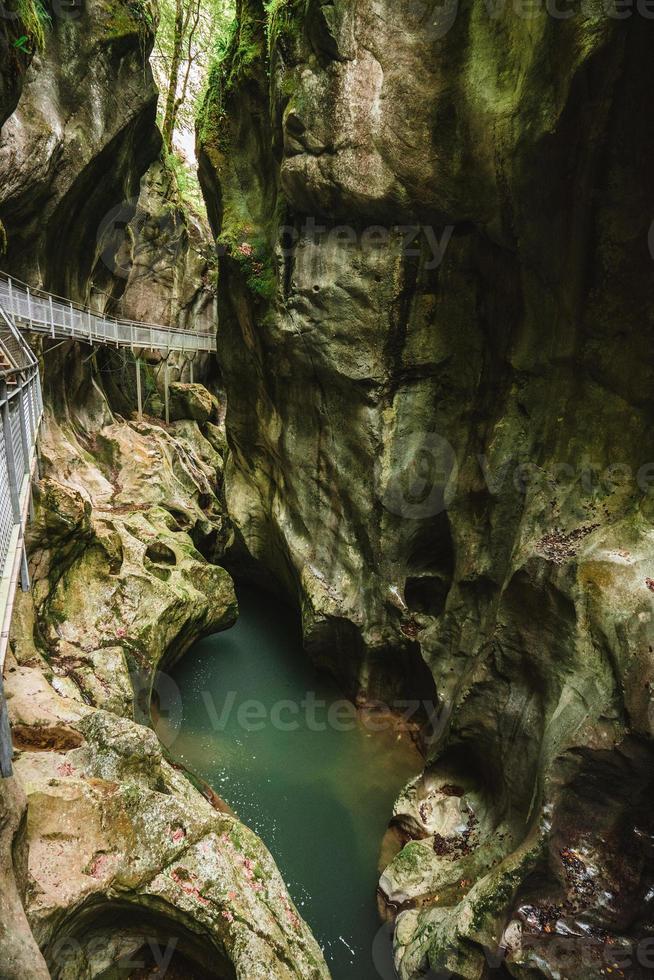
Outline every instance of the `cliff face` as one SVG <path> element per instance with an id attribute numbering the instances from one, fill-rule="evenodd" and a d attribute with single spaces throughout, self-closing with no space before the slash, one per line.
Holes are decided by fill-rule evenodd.
<path id="1" fill-rule="evenodd" d="M 208 562 L 202 552 L 218 550 L 224 519 L 218 498 L 222 461 L 211 439 L 215 425 L 184 419 L 164 428 L 149 421 L 128 423 L 113 417 L 99 387 L 88 378 L 74 354 L 61 355 L 57 391 L 48 390 L 49 411 L 43 430 L 36 520 L 30 529 L 32 594 L 20 596 L 14 617 L 5 686 L 15 748 L 15 775 L 27 798 L 24 905 L 31 930 L 54 980 L 98 977 L 126 962 L 149 970 L 162 962 L 209 978 L 240 977 L 320 978 L 328 975 L 319 948 L 292 905 L 275 864 L 259 838 L 244 827 L 208 788 L 170 763 L 167 752 L 176 735 L 180 696 L 171 678 L 157 670 L 180 657 L 197 636 L 231 626 L 238 612 L 231 579 L 224 569 Z M 151 695 L 167 722 L 161 731 L 163 747 L 149 725 Z M 42 975 L 3 969 L 1 977 Z"/>
<path id="2" fill-rule="evenodd" d="M 420 694 L 438 705 L 426 774 L 398 802 L 394 822 L 406 845 L 381 879 L 382 902 L 396 918 L 395 964 L 405 980 L 429 966 L 469 978 L 483 976 L 491 949 L 513 976 L 601 975 L 616 948 L 631 954 L 633 977 L 647 972 L 638 944 L 648 936 L 652 876 L 651 817 L 645 809 L 652 764 L 652 470 L 652 290 L 648 235 L 654 202 L 646 165 L 654 149 L 654 125 L 640 110 L 652 88 L 654 24 L 638 16 L 621 21 L 588 9 L 561 20 L 541 13 L 527 18 L 482 4 L 442 7 L 375 0 L 275 4 L 268 16 L 258 0 L 240 0 L 238 30 L 226 62 L 214 72 L 198 131 L 203 186 L 222 253 L 218 343 L 228 398 L 226 492 L 231 517 L 248 552 L 301 600 L 308 649 L 361 698 Z"/>
<path id="3" fill-rule="evenodd" d="M 15 746 L 14 779 L 0 781 L 0 978 L 89 978 L 122 972 L 126 962 L 149 973 L 157 966 L 205 977 L 319 978 L 328 975 L 321 951 L 295 910 L 273 861 L 261 841 L 241 824 L 209 789 L 171 763 L 150 727 L 150 695 L 174 710 L 174 685 L 157 671 L 183 654 L 197 636 L 232 624 L 238 611 L 231 578 L 218 564 L 230 531 L 222 502 L 223 409 L 214 395 L 200 385 L 173 388 L 171 425 L 158 420 L 153 372 L 146 374 L 147 418 L 132 420 L 133 357 L 44 340 L 43 379 L 46 408 L 40 439 L 41 474 L 28 544 L 33 591 L 17 597 L 5 673 L 5 689 Z M 195 329 L 212 329 L 214 310 L 211 257 L 203 231 L 182 208 L 169 176 L 157 161 L 161 140 L 154 122 L 157 95 L 148 66 L 155 12 L 148 4 L 93 1 L 54 19 L 43 49 L 0 111 L 10 114 L 0 133 L 0 214 L 9 244 L 1 266 L 30 283 L 120 314 Z M 188 365 L 180 361 L 172 377 L 188 376 Z"/>
<path id="4" fill-rule="evenodd" d="M 116 203 L 137 193 L 141 173 L 156 156 L 160 141 L 155 125 L 156 93 L 147 61 L 156 11 L 144 2 L 131 5 L 99 1 L 72 7 L 72 13 L 53 17 L 44 52 L 36 56 L 26 74 L 18 109 L 3 126 L 0 147 L 0 178 L 3 189 L 0 213 L 8 234 L 10 270 L 33 285 L 41 284 L 63 295 L 79 298 L 85 294 L 97 244 L 98 230 L 105 215 Z"/>
<path id="5" fill-rule="evenodd" d="M 155 161 L 143 177 L 133 216 L 129 201 L 112 212 L 102 235 L 100 260 L 94 271 L 94 286 L 99 289 L 103 271 L 122 284 L 122 289 L 114 287 L 117 298 L 117 311 L 125 318 L 169 325 L 181 329 L 211 332 L 215 329 L 216 315 L 215 307 L 216 277 L 215 247 L 206 223 L 184 206 L 173 175 L 161 162 Z"/>
<path id="6" fill-rule="evenodd" d="M 0 127 L 14 110 L 21 92 L 25 74 L 32 58 L 33 46 L 21 46 L 20 39 L 25 36 L 26 21 L 30 15 L 34 16 L 35 10 L 31 3 L 20 4 L 6 4 L 3 8 L 3 15 L 0 27 Z"/>
<path id="7" fill-rule="evenodd" d="M 216 330 L 216 290 L 217 268 L 214 242 L 205 219 L 193 213 L 181 197 L 174 173 L 158 158 L 143 175 L 136 198 L 122 200 L 109 210 L 99 226 L 95 260 L 88 289 L 91 304 L 119 317 L 208 333 Z M 113 407 L 125 416 L 136 410 L 135 374 L 132 355 L 106 348 L 97 352 L 97 361 Z M 167 356 L 170 382 L 202 381 L 215 389 L 217 384 L 215 358 L 204 353 L 188 357 L 175 353 Z M 140 352 L 147 368 L 145 407 L 148 414 L 163 417 L 165 355 L 157 352 Z"/>

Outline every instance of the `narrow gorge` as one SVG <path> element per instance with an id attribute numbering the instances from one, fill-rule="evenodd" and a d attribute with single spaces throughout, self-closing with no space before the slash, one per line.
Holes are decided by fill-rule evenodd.
<path id="1" fill-rule="evenodd" d="M 11 620 L 0 690 L 0 738 L 12 759 L 0 782 L 0 980 L 117 980 L 121 978 L 300 980 L 596 980 L 654 975 L 654 402 L 654 121 L 646 106 L 654 81 L 654 5 L 644 0 L 71 0 L 10 0 L 0 8 L 0 285 L 1 519 L 17 510 L 11 482 L 12 394 L 25 376 L 10 364 L 20 337 L 38 359 L 43 399 L 20 586 L 21 532 L 15 562 L 1 528 L 0 621 Z M 93 334 L 94 316 L 115 328 L 103 340 Z M 70 310 L 70 329 L 55 324 L 54 308 Z"/>

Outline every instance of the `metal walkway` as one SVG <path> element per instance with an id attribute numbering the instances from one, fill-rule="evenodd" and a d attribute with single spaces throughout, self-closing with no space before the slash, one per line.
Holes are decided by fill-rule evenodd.
<path id="1" fill-rule="evenodd" d="M 34 289 L 0 271 L 0 664 L 0 778 L 12 774 L 12 744 L 2 680 L 15 596 L 19 582 L 24 591 L 29 589 L 29 574 L 24 541 L 25 528 L 31 509 L 31 484 L 37 464 L 37 438 L 43 407 L 38 361 L 21 334 L 22 330 L 62 340 L 72 339 L 90 344 L 130 348 L 135 354 L 135 362 L 139 415 L 143 415 L 140 352 L 148 350 L 164 353 L 165 419 L 169 420 L 169 378 L 168 355 L 175 351 L 187 355 L 193 376 L 193 360 L 198 354 L 216 352 L 216 334 L 189 331 L 109 317 L 62 298 Z"/>
<path id="2" fill-rule="evenodd" d="M 91 310 L 69 300 L 31 288 L 25 284 L 0 272 L 0 305 L 19 328 L 61 339 L 75 339 L 89 343 L 165 352 L 180 352 L 190 354 L 216 351 L 216 334 L 188 331 L 152 324 L 114 318 Z"/>
<path id="3" fill-rule="evenodd" d="M 24 531 L 31 506 L 31 483 L 37 463 L 37 437 L 43 406 L 38 361 L 0 304 L 0 573 L 0 776 L 10 776 L 12 752 L 6 705 L 2 692 L 2 677 L 16 590 L 19 580 L 24 591 L 29 589 L 29 576 L 24 541 Z"/>

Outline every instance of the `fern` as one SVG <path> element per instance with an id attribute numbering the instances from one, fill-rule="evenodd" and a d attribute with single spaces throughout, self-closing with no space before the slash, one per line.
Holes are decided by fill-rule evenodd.
<path id="1" fill-rule="evenodd" d="M 29 54 L 44 50 L 46 42 L 46 31 L 52 27 L 52 16 L 41 0 L 17 0 L 16 13 L 25 33 L 14 42 L 14 46 L 24 54 Z"/>

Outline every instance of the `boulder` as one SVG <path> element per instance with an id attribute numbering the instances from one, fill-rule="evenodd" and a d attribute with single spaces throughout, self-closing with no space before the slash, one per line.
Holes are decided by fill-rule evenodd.
<path id="1" fill-rule="evenodd" d="M 203 385 L 196 383 L 173 382 L 170 386 L 170 415 L 171 421 L 190 419 L 203 423 L 218 417 L 218 412 L 216 399 Z"/>

